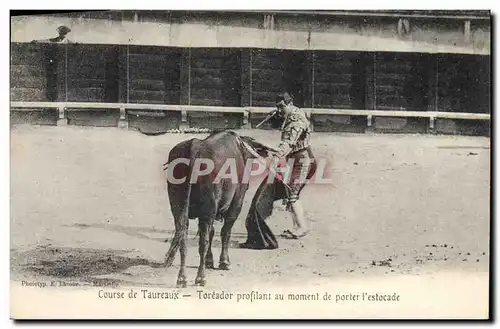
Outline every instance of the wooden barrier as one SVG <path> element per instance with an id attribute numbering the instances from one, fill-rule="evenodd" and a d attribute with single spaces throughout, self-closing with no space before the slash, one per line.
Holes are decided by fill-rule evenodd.
<path id="1" fill-rule="evenodd" d="M 187 113 L 194 112 L 238 113 L 243 116 L 243 127 L 249 128 L 249 117 L 253 114 L 261 114 L 271 112 L 274 108 L 268 107 L 227 107 L 205 106 L 179 105 L 153 104 L 117 103 L 66 102 L 11 102 L 11 112 L 28 112 L 39 111 L 42 109 L 54 109 L 58 115 L 57 125 L 67 125 L 67 112 L 76 111 L 101 111 L 113 109 L 120 112 L 118 126 L 124 128 L 128 128 L 127 111 L 140 111 L 146 115 L 149 111 L 153 115 L 160 111 L 176 111 L 181 112 L 181 125 L 186 124 L 187 120 Z M 332 109 L 304 108 L 305 113 L 310 118 L 314 114 L 346 116 L 357 116 L 366 117 L 368 127 L 372 127 L 373 117 L 410 118 L 425 118 L 429 119 L 429 129 L 434 130 L 436 119 L 468 120 L 490 121 L 490 114 L 446 112 L 424 111 L 393 111 L 371 110 L 347 109 Z"/>

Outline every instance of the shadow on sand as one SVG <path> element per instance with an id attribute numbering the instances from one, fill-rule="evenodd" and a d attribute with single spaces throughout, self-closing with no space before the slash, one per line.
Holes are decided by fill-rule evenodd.
<path id="1" fill-rule="evenodd" d="M 153 262 L 138 256 L 134 257 L 130 257 L 124 256 L 130 251 L 124 250 L 116 250 L 110 249 L 104 250 L 84 248 L 52 247 L 48 246 L 41 246 L 34 249 L 22 252 L 11 251 L 11 272 L 30 274 L 37 276 L 46 276 L 61 279 L 69 278 L 76 279 L 83 281 L 96 281 L 92 276 L 106 275 L 119 273 L 131 267 L 140 265 L 147 266 L 154 268 L 160 268 L 165 267 L 163 263 Z"/>
<path id="2" fill-rule="evenodd" d="M 147 266 L 153 268 L 164 268 L 164 263 L 155 262 L 135 254 L 132 249 L 127 250 L 59 247 L 50 245 L 42 245 L 26 251 L 11 250 L 10 254 L 11 266 L 11 273 L 16 277 L 32 276 L 79 280 L 85 282 L 94 282 L 98 280 L 109 280 L 107 279 L 96 279 L 95 276 L 99 276 L 124 273 L 127 269 L 136 266 Z M 130 237 L 145 239 L 161 242 L 165 247 L 164 251 L 167 252 L 169 244 L 173 235 L 172 231 L 151 228 L 131 227 L 116 225 L 95 223 L 97 224 L 75 224 L 71 226 L 86 229 L 101 229 L 121 233 Z M 199 238 L 195 231 L 190 231 L 187 243 L 188 247 L 197 249 Z M 219 233 L 216 227 L 217 233 L 213 240 L 212 247 L 220 249 L 221 245 Z M 239 248 L 239 241 L 230 240 L 229 248 Z M 219 250 L 213 249 L 214 257 L 218 259 Z M 237 237 L 247 237 L 244 234 L 232 234 Z"/>

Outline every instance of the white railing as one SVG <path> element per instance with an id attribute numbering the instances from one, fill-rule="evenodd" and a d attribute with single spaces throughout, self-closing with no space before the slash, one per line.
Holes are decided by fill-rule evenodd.
<path id="1" fill-rule="evenodd" d="M 187 118 L 187 113 L 194 112 L 241 113 L 244 117 L 243 125 L 249 125 L 249 116 L 253 113 L 265 114 L 271 111 L 275 108 L 257 107 L 228 107 L 206 106 L 178 105 L 156 104 L 120 103 L 103 103 L 81 102 L 11 102 L 11 111 L 21 111 L 23 112 L 40 111 L 44 109 L 53 109 L 58 111 L 58 124 L 65 124 L 67 111 L 74 111 L 103 110 L 114 109 L 120 112 L 120 120 L 121 126 L 127 126 L 127 110 L 156 111 L 172 111 L 181 112 L 182 122 L 186 122 Z M 367 117 L 367 125 L 372 127 L 372 121 L 373 117 L 416 118 L 429 118 L 429 128 L 434 128 L 435 119 L 452 119 L 475 120 L 490 120 L 490 114 L 428 111 L 361 110 L 357 109 L 333 109 L 311 108 L 304 108 L 304 110 L 309 117 L 316 114 L 323 114 L 345 116 L 362 116 Z"/>

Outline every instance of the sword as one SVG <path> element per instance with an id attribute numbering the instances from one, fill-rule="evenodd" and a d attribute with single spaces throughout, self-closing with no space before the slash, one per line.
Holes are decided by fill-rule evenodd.
<path id="1" fill-rule="evenodd" d="M 258 128 L 273 117 L 278 111 L 279 110 L 274 110 L 270 112 L 267 117 L 260 122 L 256 127 L 257 128 Z"/>

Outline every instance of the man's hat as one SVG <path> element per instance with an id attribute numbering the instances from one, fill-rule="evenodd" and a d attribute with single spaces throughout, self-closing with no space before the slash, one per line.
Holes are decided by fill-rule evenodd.
<path id="1" fill-rule="evenodd" d="M 282 102 L 282 101 L 286 104 L 288 104 L 293 101 L 293 99 L 288 92 L 283 92 L 285 93 L 279 93 L 276 98 L 276 104 L 278 104 Z"/>
<path id="2" fill-rule="evenodd" d="M 70 32 L 72 32 L 70 31 L 72 30 L 67 27 L 63 25 L 57 28 L 57 33 L 58 31 L 59 35 L 63 35 L 63 36 Z"/>

